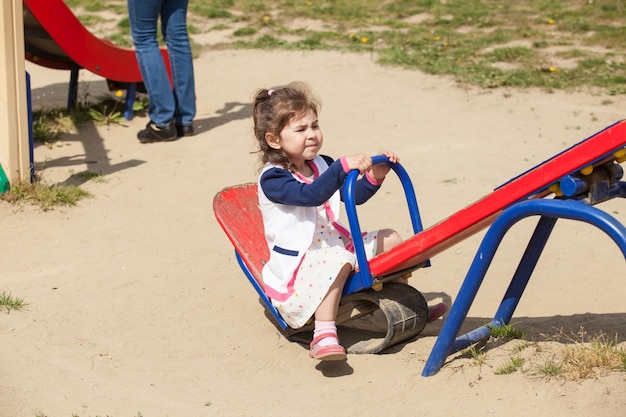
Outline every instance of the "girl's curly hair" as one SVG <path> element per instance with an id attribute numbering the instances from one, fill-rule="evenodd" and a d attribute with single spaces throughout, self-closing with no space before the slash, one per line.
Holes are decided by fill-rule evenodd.
<path id="1" fill-rule="evenodd" d="M 260 89 L 255 95 L 252 107 L 254 127 L 254 133 L 257 140 L 257 153 L 259 153 L 261 166 L 269 163 L 281 166 L 292 171 L 295 169 L 282 149 L 271 148 L 266 141 L 266 134 L 270 133 L 278 137 L 283 129 L 295 117 L 299 117 L 311 109 L 317 115 L 321 107 L 321 101 L 312 94 L 310 87 L 306 83 L 296 81 L 283 86 L 267 89 Z"/>

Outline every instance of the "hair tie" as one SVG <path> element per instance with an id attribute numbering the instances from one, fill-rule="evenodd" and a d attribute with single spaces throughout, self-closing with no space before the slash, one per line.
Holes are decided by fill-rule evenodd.
<path id="1" fill-rule="evenodd" d="M 269 90 L 268 91 L 268 96 L 271 96 L 272 94 L 275 90 L 271 89 Z"/>

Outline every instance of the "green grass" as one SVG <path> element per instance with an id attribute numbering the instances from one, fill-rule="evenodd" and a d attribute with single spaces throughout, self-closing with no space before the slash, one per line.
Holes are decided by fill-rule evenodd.
<path id="1" fill-rule="evenodd" d="M 564 1 L 523 0 L 514 2 L 504 1 L 451 0 L 444 3 L 437 1 L 312 1 L 308 2 L 276 1 L 262 2 L 249 1 L 203 2 L 204 7 L 222 10 L 228 19 L 246 22 L 245 30 L 250 34 L 250 39 L 234 39 L 223 43 L 222 47 L 279 49 L 338 50 L 369 52 L 375 51 L 381 64 L 417 69 L 428 73 L 455 77 L 458 81 L 488 88 L 503 87 L 541 87 L 547 89 L 586 87 L 600 88 L 611 94 L 626 94 L 625 80 L 626 68 L 623 59 L 625 33 L 621 23 L 625 14 L 620 1 L 597 1 L 580 5 Z M 292 28 L 292 22 L 307 19 L 320 23 L 303 29 Z M 578 54 L 564 58 L 570 49 Z M 286 41 L 287 35 L 300 39 Z M 241 28 L 232 31 L 240 34 Z"/>
<path id="2" fill-rule="evenodd" d="M 10 293 L 3 291 L 0 294 L 0 310 L 4 309 L 9 313 L 12 309 L 17 311 L 22 309 L 28 305 L 22 298 L 15 297 Z"/>
<path id="3" fill-rule="evenodd" d="M 492 337 L 497 338 L 520 339 L 522 340 L 526 339 L 526 330 L 516 328 L 509 324 L 505 325 L 497 326 L 489 326 L 490 333 Z"/>
<path id="4" fill-rule="evenodd" d="M 47 211 L 52 209 L 56 206 L 75 206 L 81 199 L 91 197 L 90 193 L 74 185 L 63 186 L 49 185 L 38 179 L 32 182 L 26 180 L 12 183 L 8 192 L 0 195 L 0 199 L 14 205 L 30 204 L 39 206 L 42 210 Z"/>
<path id="5" fill-rule="evenodd" d="M 513 356 L 506 362 L 502 365 L 495 369 L 494 373 L 497 375 L 505 375 L 510 374 L 515 372 L 519 369 L 521 369 L 525 362 L 524 359 L 517 356 Z"/>
<path id="6" fill-rule="evenodd" d="M 380 64 L 419 70 L 432 74 L 451 76 L 459 82 L 486 88 L 509 87 L 523 88 L 538 87 L 548 90 L 586 88 L 598 89 L 608 94 L 626 94 L 626 28 L 623 24 L 626 13 L 626 4 L 620 0 L 602 0 L 574 2 L 563 0 L 450 0 L 443 2 L 436 0 L 402 0 L 382 2 L 374 0 L 295 1 L 291 0 L 198 0 L 189 4 L 189 19 L 193 34 L 228 29 L 231 35 L 210 48 L 239 48 L 305 50 L 333 50 L 375 53 Z M 119 11 L 124 8 L 125 2 L 109 0 L 67 0 L 69 7 L 91 14 L 114 8 Z M 116 32 L 101 35 L 123 45 L 131 45 L 127 20 L 120 23 Z M 97 22 L 97 17 L 80 17 L 86 22 Z"/>
<path id="7" fill-rule="evenodd" d="M 563 362 L 559 359 L 552 356 L 543 362 L 535 366 L 535 374 L 539 375 L 548 380 L 553 379 L 560 379 L 564 378 L 564 366 Z"/>
<path id="8" fill-rule="evenodd" d="M 569 380 L 581 380 L 595 378 L 601 375 L 614 371 L 626 372 L 626 348 L 618 343 L 617 336 L 613 339 L 602 333 L 595 335 L 589 337 L 582 327 L 578 334 L 575 338 L 570 338 L 570 343 L 566 344 L 561 353 L 563 364 L 563 372 Z"/>
<path id="9" fill-rule="evenodd" d="M 618 341 L 617 335 L 612 339 L 601 333 L 594 335 L 588 335 L 586 330 L 582 326 L 575 335 L 565 335 L 562 330 L 555 335 L 545 337 L 545 342 L 527 341 L 526 330 L 518 329 L 511 325 L 505 325 L 496 327 L 490 327 L 491 339 L 503 342 L 510 340 L 517 340 L 510 350 L 512 355 L 493 370 L 495 375 L 508 375 L 518 371 L 549 380 L 554 379 L 566 381 L 577 381 L 594 378 L 616 372 L 626 372 L 626 347 Z M 472 364 L 481 366 L 487 364 L 489 360 L 489 354 L 485 344 L 479 348 L 472 346 L 466 349 L 466 354 L 473 359 Z"/>

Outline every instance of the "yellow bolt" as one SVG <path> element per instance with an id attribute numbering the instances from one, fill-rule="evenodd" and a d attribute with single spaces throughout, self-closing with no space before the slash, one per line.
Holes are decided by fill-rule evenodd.
<path id="1" fill-rule="evenodd" d="M 591 165 L 584 168 L 580 171 L 581 174 L 586 176 L 590 175 L 593 171 L 593 165 L 592 167 Z"/>
<path id="2" fill-rule="evenodd" d="M 560 184 L 556 183 L 554 184 L 552 184 L 549 188 L 549 190 L 559 197 L 563 195 L 563 194 L 560 188 Z"/>

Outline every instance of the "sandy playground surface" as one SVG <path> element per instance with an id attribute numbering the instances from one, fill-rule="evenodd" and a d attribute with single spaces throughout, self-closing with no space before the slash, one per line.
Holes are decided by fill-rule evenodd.
<path id="1" fill-rule="evenodd" d="M 34 155 L 44 181 L 53 184 L 77 183 L 75 174 L 86 170 L 102 174 L 104 181 L 81 184 L 95 196 L 72 207 L 43 212 L 36 207 L 0 205 L 2 244 L 0 259 L 0 289 L 28 302 L 25 310 L 0 313 L 0 417 L 70 416 L 161 417 L 321 415 L 334 416 L 553 416 L 622 416 L 626 407 L 626 375 L 618 373 L 573 383 L 544 378 L 535 370 L 547 360 L 534 346 L 522 350 L 526 370 L 499 376 L 494 371 L 514 354 L 518 342 L 489 344 L 482 364 L 467 355 L 453 355 L 437 375 L 425 379 L 420 374 L 443 321 L 429 325 L 418 338 L 376 355 L 350 355 L 346 364 L 320 364 L 308 358 L 307 349 L 284 338 L 267 318 L 256 294 L 236 263 L 231 245 L 212 214 L 212 198 L 221 188 L 257 179 L 249 104 L 256 89 L 296 80 L 308 81 L 323 100 L 321 123 L 326 139 L 323 151 L 335 157 L 354 152 L 376 153 L 381 147 L 396 151 L 413 179 L 425 226 L 432 225 L 490 192 L 495 187 L 558 152 L 625 117 L 626 98 L 578 93 L 464 89 L 447 79 L 377 65 L 370 56 L 323 52 L 222 51 L 204 52 L 196 61 L 198 104 L 197 135 L 173 143 L 141 145 L 134 136 L 147 120 L 141 116 L 120 126 L 84 125 L 49 148 L 38 143 Z M 603 332 L 622 343 L 626 340 L 624 258 L 610 239 L 592 227 L 562 220 L 557 226 L 512 321 L 527 331 L 529 339 L 544 339 L 561 331 L 574 338 L 582 325 L 589 334 Z M 470 326 L 490 321 L 536 221 L 516 224 L 503 243 L 467 318 Z M 482 237 L 482 232 L 432 259 L 433 267 L 415 272 L 410 282 L 431 301 L 454 300 Z M 393 227 L 407 237 L 411 234 L 401 190 L 396 180 L 388 180 L 376 198 L 358 212 L 366 228 Z M 64 106 L 69 73 L 29 65 L 35 107 Z M 81 97 L 106 91 L 102 79 L 81 72 Z M 626 222 L 623 201 L 605 203 L 604 208 Z M 558 351 L 569 341 L 541 345 Z"/>

